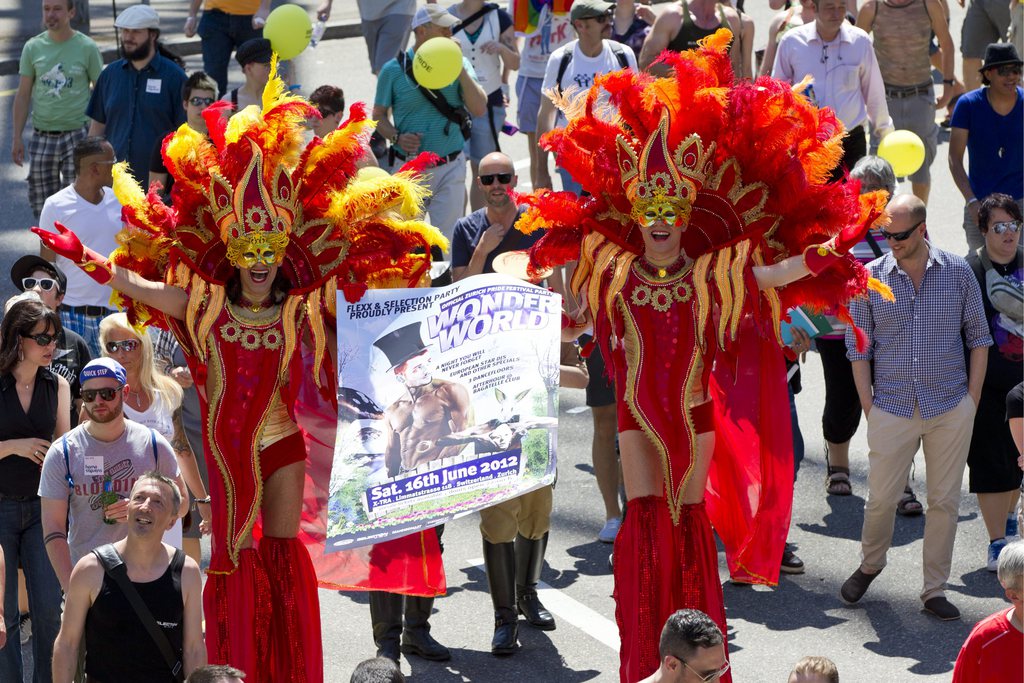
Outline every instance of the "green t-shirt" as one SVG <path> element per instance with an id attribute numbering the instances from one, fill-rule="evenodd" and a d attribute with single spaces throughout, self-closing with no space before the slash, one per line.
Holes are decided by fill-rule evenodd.
<path id="1" fill-rule="evenodd" d="M 85 112 L 91 95 L 90 84 L 97 80 L 103 67 L 101 55 L 96 43 L 86 35 L 77 32 L 65 42 L 54 42 L 46 31 L 29 40 L 24 46 L 20 61 L 19 72 L 21 76 L 33 79 L 32 98 L 32 124 L 34 128 L 45 131 L 71 131 L 82 127 L 88 121 Z"/>

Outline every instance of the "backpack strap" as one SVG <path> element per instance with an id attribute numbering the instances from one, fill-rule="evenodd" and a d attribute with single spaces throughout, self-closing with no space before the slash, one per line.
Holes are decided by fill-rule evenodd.
<path id="1" fill-rule="evenodd" d="M 618 61 L 621 68 L 629 68 L 628 60 L 625 52 L 621 44 L 615 41 L 609 41 L 611 49 Z"/>
<path id="2" fill-rule="evenodd" d="M 230 100 L 232 104 L 233 110 L 237 111 L 239 102 L 238 95 L 239 88 L 235 88 L 230 91 Z"/>
<path id="3" fill-rule="evenodd" d="M 562 79 L 570 64 L 573 58 L 573 49 L 566 49 L 563 53 L 559 65 L 555 82 L 555 86 L 561 95 L 562 90 L 562 84 L 561 86 Z"/>
<path id="4" fill-rule="evenodd" d="M 135 611 L 137 616 L 159 650 L 175 681 L 180 682 L 184 680 L 182 660 L 174 654 L 166 634 L 161 630 L 153 616 L 127 575 L 127 569 L 121 557 L 111 543 L 92 550 L 101 564 L 105 572 L 118 586 Z M 177 549 L 171 565 L 178 561 L 181 551 Z M 180 567 L 177 586 L 180 593 Z"/>
<path id="5" fill-rule="evenodd" d="M 151 443 L 151 447 L 154 459 L 154 469 L 158 468 L 159 462 L 159 456 L 156 439 L 156 433 L 154 429 L 150 428 Z"/>
<path id="6" fill-rule="evenodd" d="M 66 471 L 66 479 L 69 489 L 69 499 L 74 487 L 74 482 L 73 477 L 70 471 L 69 457 L 68 450 L 67 439 L 66 434 L 61 437 L 63 455 Z"/>

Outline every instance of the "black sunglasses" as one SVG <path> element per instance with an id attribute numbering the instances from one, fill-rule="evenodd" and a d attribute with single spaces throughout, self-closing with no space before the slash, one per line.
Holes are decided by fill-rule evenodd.
<path id="1" fill-rule="evenodd" d="M 596 16 L 586 17 L 586 19 L 591 19 L 595 21 L 600 24 L 604 24 L 608 22 L 611 17 L 611 13 L 606 13 L 601 15 Z"/>
<path id="2" fill-rule="evenodd" d="M 1015 234 L 1021 230 L 1021 223 L 1016 221 L 1005 221 L 1003 222 L 999 222 L 992 224 L 991 229 L 996 235 L 1001 235 L 1008 231 Z"/>
<path id="3" fill-rule="evenodd" d="M 901 242 L 907 240 L 919 226 L 923 224 L 926 221 L 921 221 L 905 231 L 895 233 L 884 230 L 880 230 L 880 233 L 883 238 Z"/>
<path id="4" fill-rule="evenodd" d="M 1009 65 L 1002 65 L 997 68 L 997 72 L 999 76 L 1020 75 L 1022 74 L 1022 65 L 1017 65 L 1011 64 Z"/>
<path id="5" fill-rule="evenodd" d="M 44 347 L 57 342 L 57 337 L 58 336 L 44 333 L 38 334 L 21 334 L 23 338 L 34 340 L 39 347 Z"/>
<path id="6" fill-rule="evenodd" d="M 50 278 L 41 278 L 27 277 L 22 279 L 22 286 L 25 291 L 31 290 L 38 286 L 44 291 L 49 291 L 57 286 L 57 281 Z"/>
<path id="7" fill-rule="evenodd" d="M 492 185 L 496 179 L 501 184 L 505 185 L 510 184 L 514 173 L 499 173 L 497 174 L 487 174 L 479 176 L 480 181 L 483 185 L 488 186 Z"/>
<path id="8" fill-rule="evenodd" d="M 90 403 L 94 402 L 98 395 L 102 400 L 108 402 L 113 400 L 117 393 L 121 391 L 123 387 L 116 388 L 86 389 L 81 390 L 81 397 L 85 403 Z"/>
<path id="9" fill-rule="evenodd" d="M 214 101 L 215 103 L 215 98 L 209 97 L 202 97 L 194 96 L 189 99 L 189 103 L 194 106 L 201 107 L 205 107 L 210 106 Z"/>
<path id="10" fill-rule="evenodd" d="M 110 341 L 105 344 L 105 348 L 108 353 L 113 353 L 117 352 L 119 348 L 126 352 L 134 351 L 139 346 L 141 342 L 137 340 L 131 339 L 132 340 L 114 341 Z"/>

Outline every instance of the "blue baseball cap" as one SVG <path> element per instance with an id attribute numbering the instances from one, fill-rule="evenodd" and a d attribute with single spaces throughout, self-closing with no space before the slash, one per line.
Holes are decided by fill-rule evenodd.
<path id="1" fill-rule="evenodd" d="M 108 378 L 113 379 L 121 385 L 125 385 L 127 377 L 126 372 L 122 365 L 111 358 L 103 357 L 90 361 L 81 371 L 79 377 L 80 384 L 84 384 L 87 380 L 99 378 Z"/>

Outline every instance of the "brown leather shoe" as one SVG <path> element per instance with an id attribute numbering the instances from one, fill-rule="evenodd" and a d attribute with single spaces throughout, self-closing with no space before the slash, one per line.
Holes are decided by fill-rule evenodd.
<path id="1" fill-rule="evenodd" d="M 859 567 L 844 583 L 840 591 L 841 597 L 847 604 L 855 604 L 863 597 L 872 581 L 880 574 L 880 571 L 874 574 L 868 574 L 861 571 Z"/>

